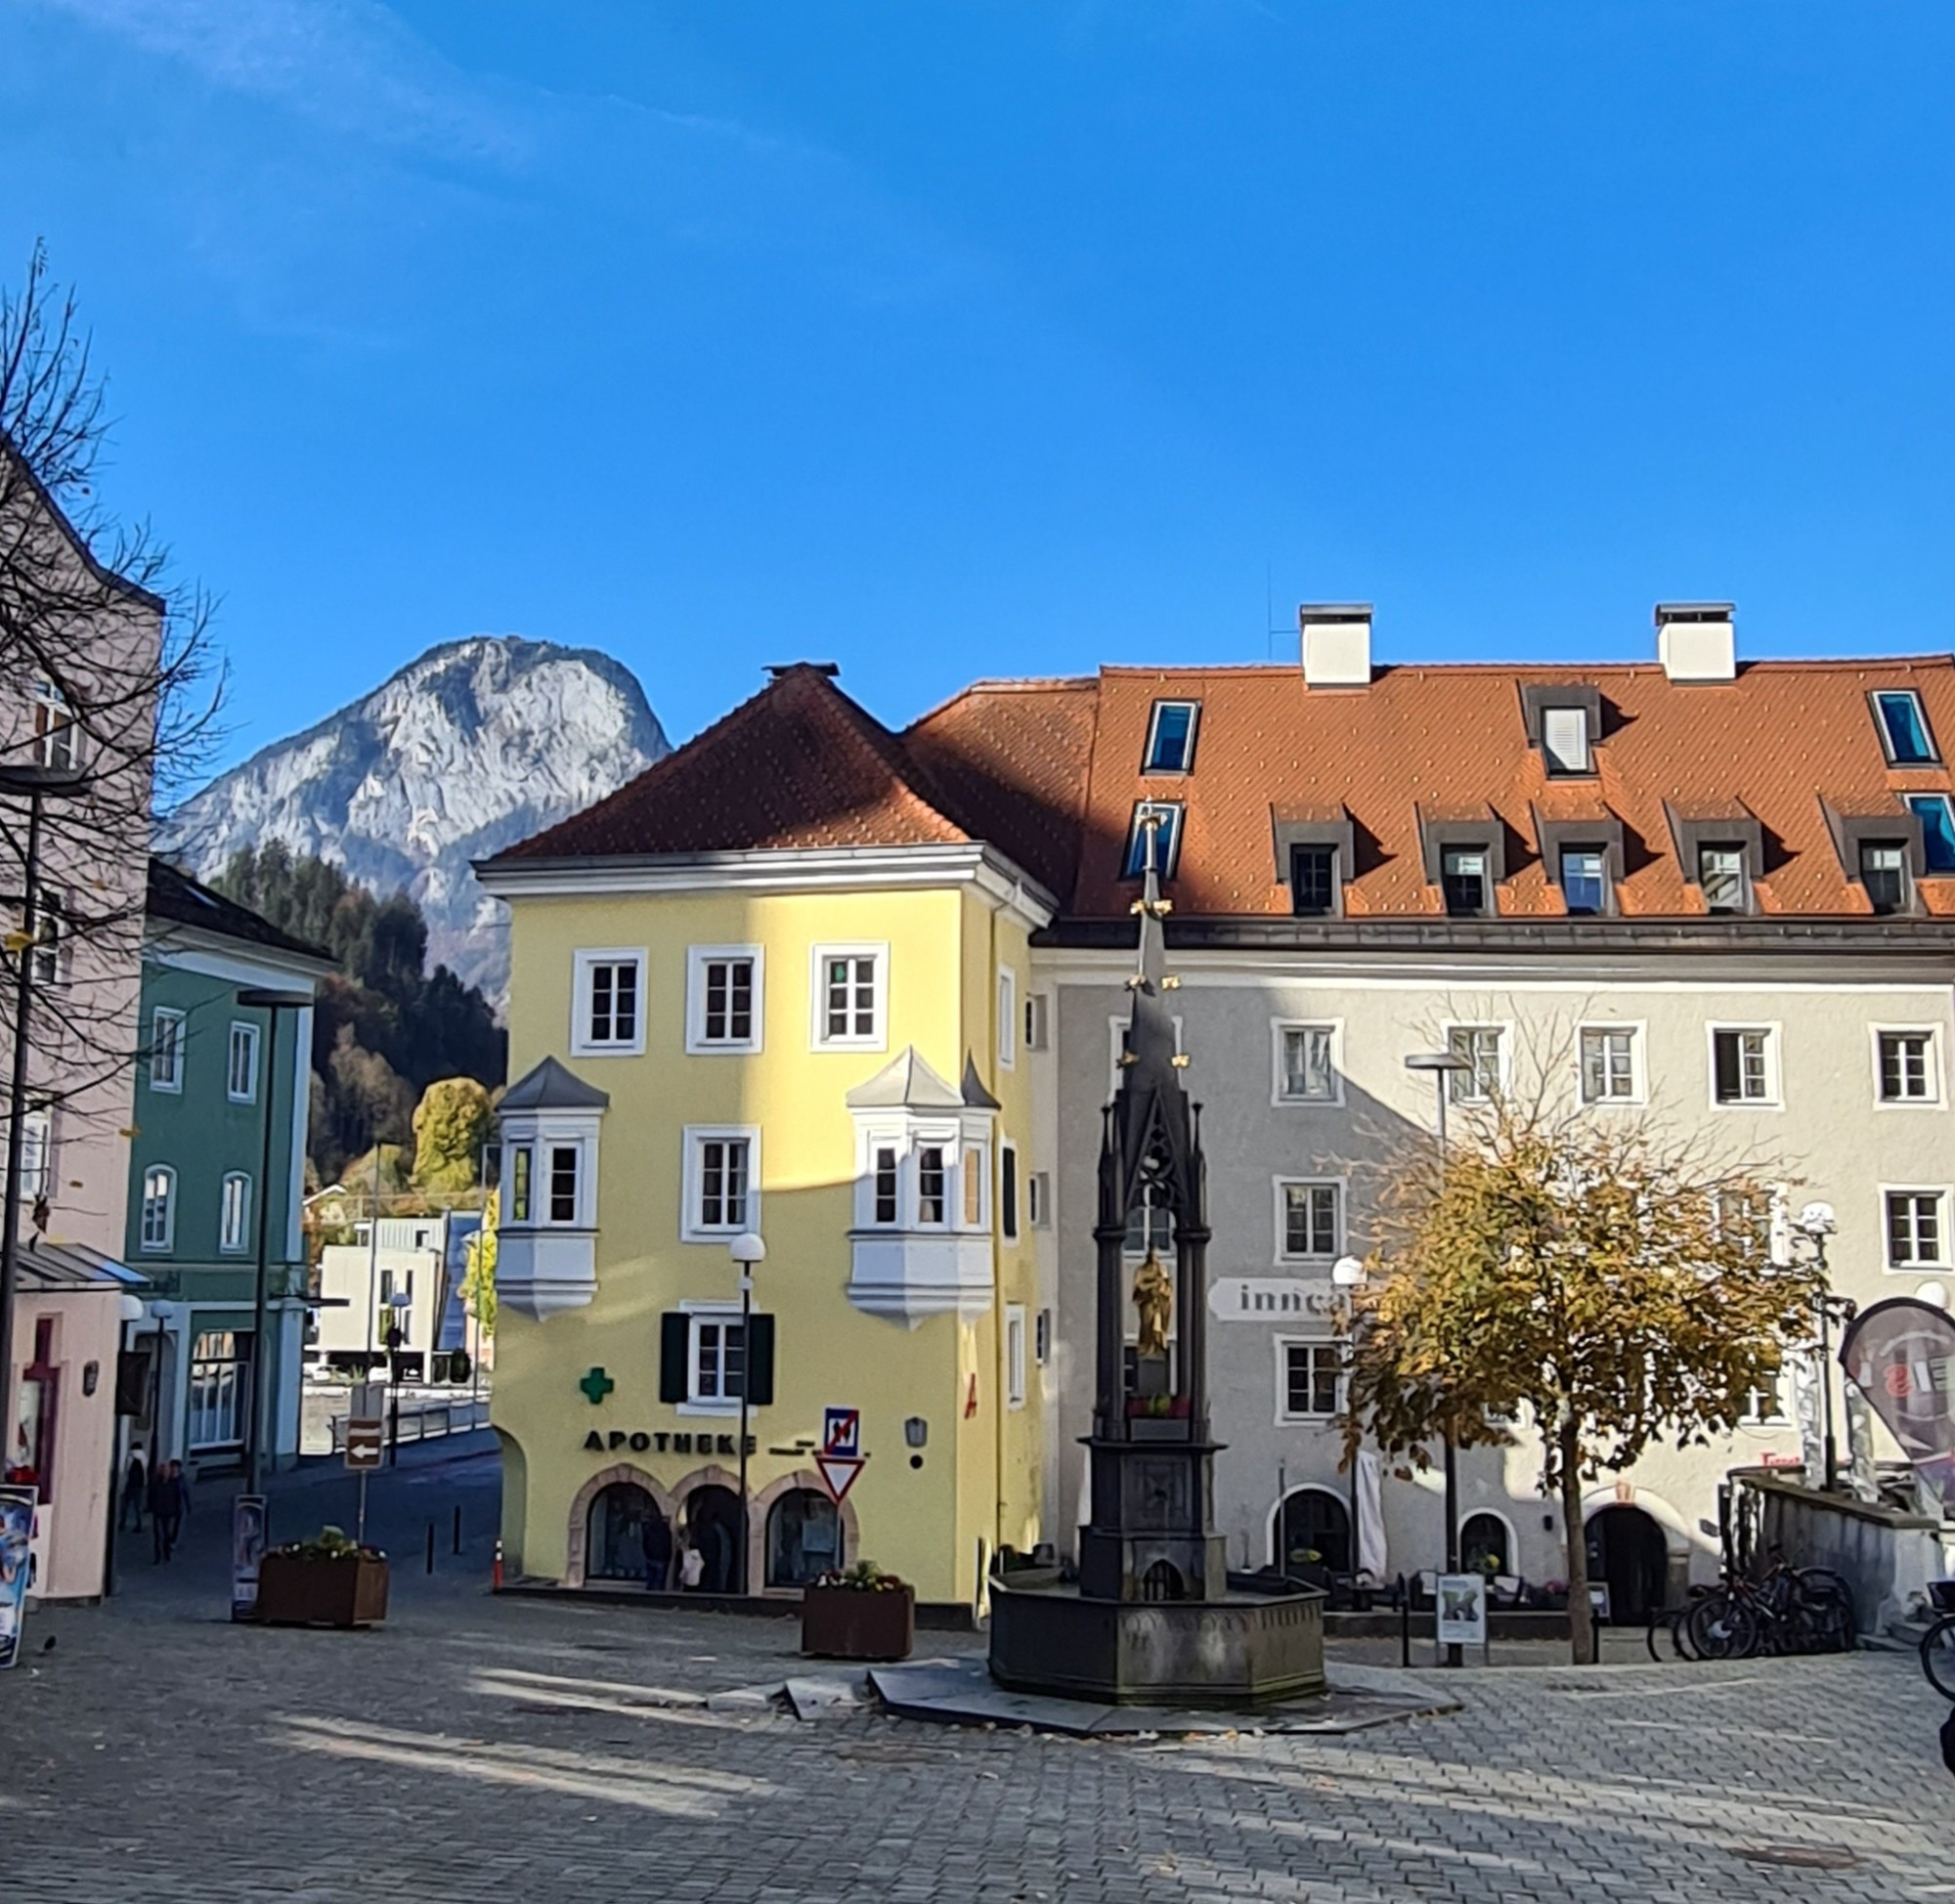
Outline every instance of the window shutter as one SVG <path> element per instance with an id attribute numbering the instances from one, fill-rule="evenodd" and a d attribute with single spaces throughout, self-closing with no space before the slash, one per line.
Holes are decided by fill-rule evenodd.
<path id="1" fill-rule="evenodd" d="M 689 1320 L 682 1312 L 667 1312 L 661 1319 L 660 1401 L 667 1404 L 683 1403 L 688 1399 Z"/>
<path id="2" fill-rule="evenodd" d="M 756 1406 L 769 1406 L 774 1402 L 775 1317 L 771 1314 L 754 1313 L 750 1319 L 750 1335 L 747 1347 L 747 1391 L 749 1403 Z"/>

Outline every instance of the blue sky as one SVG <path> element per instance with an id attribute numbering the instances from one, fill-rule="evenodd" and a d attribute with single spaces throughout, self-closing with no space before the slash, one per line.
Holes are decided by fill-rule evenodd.
<path id="1" fill-rule="evenodd" d="M 1076 671 L 1103 662 L 1262 660 L 1301 599 L 1372 599 L 1381 659 L 1643 656 L 1657 598 L 1735 597 L 1743 653 L 1948 649 L 1955 595 L 1950 343 L 1955 7 L 1908 5 L 1218 0 L 0 0 L 0 272 L 15 281 L 36 236 L 84 299 L 120 421 L 107 500 L 152 518 L 223 603 L 236 756 L 317 717 L 438 639 L 496 629 L 606 648 L 633 668 L 676 739 L 754 689 L 767 661 L 834 657 L 856 695 L 899 722 L 978 673 Z"/>

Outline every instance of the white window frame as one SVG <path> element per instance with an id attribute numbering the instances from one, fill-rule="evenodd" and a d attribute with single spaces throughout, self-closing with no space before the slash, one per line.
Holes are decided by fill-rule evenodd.
<path id="1" fill-rule="evenodd" d="M 249 1172 L 230 1171 L 224 1174 L 220 1188 L 219 1232 L 218 1243 L 220 1252 L 226 1254 L 242 1254 L 250 1248 L 253 1184 Z M 235 1232 L 232 1227 L 234 1186 L 239 1187 L 237 1209 L 238 1221 Z"/>
<path id="2" fill-rule="evenodd" d="M 1601 1109 L 1643 1107 L 1647 1102 L 1646 1023 L 1641 1020 L 1588 1020 L 1578 1026 L 1576 1057 L 1578 1100 L 1585 1108 Z M 1628 1096 L 1609 1096 L 1591 1099 L 1586 1094 L 1586 1040 L 1592 1033 L 1629 1033 L 1630 1041 L 1631 1090 Z"/>
<path id="3" fill-rule="evenodd" d="M 647 988 L 649 958 L 645 947 L 580 947 L 573 953 L 572 1018 L 570 1030 L 570 1055 L 590 1058 L 636 1056 L 644 1053 L 648 1011 Z M 632 964 L 636 967 L 634 1035 L 629 1040 L 595 1040 L 589 1035 L 593 971 L 599 966 Z"/>
<path id="4" fill-rule="evenodd" d="M 1006 1405 L 1009 1410 L 1021 1410 L 1026 1405 L 1028 1386 L 1027 1310 L 1025 1305 L 1013 1303 L 1005 1305 L 1003 1353 Z"/>
<path id="5" fill-rule="evenodd" d="M 1273 1179 L 1275 1240 L 1273 1260 L 1278 1267 L 1332 1263 L 1344 1252 L 1348 1233 L 1348 1182 L 1344 1177 L 1284 1175 Z M 1287 1247 L 1287 1191 L 1292 1189 L 1327 1189 L 1335 1190 L 1331 1246 L 1324 1252 L 1290 1253 Z"/>
<path id="6" fill-rule="evenodd" d="M 1146 778 L 1185 776 L 1192 772 L 1198 737 L 1202 707 L 1200 700 L 1182 697 L 1169 697 L 1153 701 L 1151 705 L 1143 755 L 1142 773 Z M 1184 762 L 1178 766 L 1155 766 L 1153 760 L 1162 712 L 1169 707 L 1186 708 L 1190 713 Z"/>
<path id="7" fill-rule="evenodd" d="M 682 1301 L 678 1307 L 687 1320 L 686 1399 L 674 1405 L 674 1413 L 687 1416 L 724 1417 L 740 1415 L 740 1397 L 703 1396 L 697 1386 L 702 1323 L 717 1324 L 722 1328 L 742 1325 L 742 1311 L 738 1302 L 709 1301 Z M 749 1373 L 748 1346 L 743 1337 L 743 1387 Z M 723 1388 L 723 1341 L 722 1337 L 720 1378 Z"/>
<path id="8" fill-rule="evenodd" d="M 1746 1410 L 1738 1416 L 1738 1426 L 1751 1429 L 1785 1428 L 1793 1425 L 1793 1416 L 1787 1401 L 1788 1371 L 1782 1363 L 1767 1391 L 1773 1399 L 1770 1412 Z M 1749 1392 L 1754 1397 L 1766 1392 L 1756 1387 Z"/>
<path id="9" fill-rule="evenodd" d="M 1050 1229 L 1051 1225 L 1051 1173 L 1043 1171 L 1036 1171 L 1025 1174 L 1024 1180 L 1026 1192 L 1026 1214 L 1029 1227 L 1036 1230 Z"/>
<path id="10" fill-rule="evenodd" d="M 764 949 L 757 944 L 690 945 L 687 947 L 685 1048 L 687 1055 L 710 1056 L 759 1055 L 764 1048 Z M 750 1035 L 745 1039 L 710 1039 L 707 1033 L 708 967 L 710 963 L 745 960 L 752 965 L 752 1007 Z"/>
<path id="11" fill-rule="evenodd" d="M 1139 849 L 1144 822 L 1151 815 L 1159 815 L 1162 822 L 1156 835 L 1157 860 L 1155 868 L 1157 880 L 1166 884 L 1177 876 L 1185 815 L 1184 804 L 1181 801 L 1144 800 L 1135 802 L 1126 843 L 1122 849 L 1121 878 L 1123 883 L 1145 882 L 1145 869 L 1130 872 Z"/>
<path id="12" fill-rule="evenodd" d="M 1902 771 L 1932 768 L 1942 764 L 1942 756 L 1921 693 L 1917 689 L 1900 687 L 1890 688 L 1876 687 L 1868 691 L 1886 764 Z M 1887 697 L 1905 698 L 1912 702 L 1921 732 L 1929 750 L 1927 757 L 1902 760 L 1898 754 L 1889 726 L 1883 702 Z"/>
<path id="13" fill-rule="evenodd" d="M 996 1039 L 997 1060 L 1002 1069 L 1015 1069 L 1019 1030 L 1018 1019 L 1018 983 L 1016 970 L 1001 966 L 997 973 L 997 1001 Z"/>
<path id="14" fill-rule="evenodd" d="M 1955 1266 L 1955 1259 L 1951 1259 L 1949 1226 L 1951 1191 L 1949 1185 L 1918 1184 L 1880 1185 L 1879 1214 L 1881 1250 L 1884 1272 L 1890 1275 L 1915 1276 L 1947 1272 Z M 1934 1261 L 1918 1260 L 1897 1264 L 1891 1260 L 1890 1199 L 1897 1196 L 1929 1196 L 1936 1199 L 1939 1255 Z"/>
<path id="15" fill-rule="evenodd" d="M 258 1094 L 259 1057 L 261 1045 L 260 1027 L 251 1021 L 234 1020 L 230 1024 L 227 1045 L 227 1096 L 231 1103 L 249 1104 L 257 1103 Z M 247 1087 L 240 1092 L 237 1083 L 238 1060 L 240 1034 L 248 1045 L 249 1054 Z"/>
<path id="16" fill-rule="evenodd" d="M 590 1145 L 585 1138 L 544 1131 L 532 1139 L 531 1224 L 533 1228 L 561 1230 L 595 1227 L 588 1222 L 590 1195 Z M 559 1218 L 553 1214 L 554 1152 L 565 1148 L 575 1152 L 574 1210 L 570 1218 Z"/>
<path id="17" fill-rule="evenodd" d="M 1496 1089 L 1504 1096 L 1509 1084 L 1512 1040 L 1510 1036 L 1512 1025 L 1508 1020 L 1484 1019 L 1450 1020 L 1442 1025 L 1443 1048 L 1449 1056 L 1460 1056 L 1454 1049 L 1453 1041 L 1455 1033 L 1495 1032 L 1498 1036 Z M 1492 1092 L 1474 1090 L 1470 1096 L 1466 1088 L 1469 1080 L 1477 1080 L 1477 1070 L 1445 1074 L 1445 1086 L 1450 1105 L 1479 1106 L 1492 1101 Z"/>
<path id="18" fill-rule="evenodd" d="M 1014 1141 L 1001 1138 L 998 1143 L 998 1185 L 996 1202 L 1000 1239 L 1006 1244 L 1017 1244 L 1021 1238 L 1024 1223 L 1023 1201 L 1025 1179 L 1020 1167 L 1021 1158 L 1018 1145 Z M 1010 1173 L 1014 1193 L 1009 1199 L 1006 1194 L 1007 1161 L 1008 1154 L 1011 1159 Z"/>
<path id="19" fill-rule="evenodd" d="M 144 1253 L 167 1253 L 173 1249 L 178 1177 L 174 1166 L 152 1163 L 145 1170 L 139 1206 L 139 1246 Z M 159 1201 L 162 1213 L 161 1233 L 159 1236 L 152 1236 L 150 1217 L 152 1204 Z M 162 1180 L 162 1193 L 160 1199 L 152 1197 L 150 1184 L 156 1179 Z"/>
<path id="20" fill-rule="evenodd" d="M 1943 1105 L 1943 1072 L 1940 1026 L 1932 1024 L 1876 1023 L 1870 1027 L 1873 1073 L 1873 1095 L 1876 1107 L 1883 1110 L 1914 1111 L 1937 1109 Z M 1926 1065 L 1928 1092 L 1922 1097 L 1887 1098 L 1883 1089 L 1883 1038 L 1890 1037 L 1925 1037 L 1928 1044 Z"/>
<path id="21" fill-rule="evenodd" d="M 1271 1018 L 1272 1085 L 1271 1105 L 1281 1107 L 1341 1108 L 1345 1100 L 1343 1061 L 1344 1024 L 1342 1018 Z M 1324 1031 L 1327 1036 L 1331 1090 L 1325 1097 L 1306 1097 L 1289 1094 L 1285 1089 L 1284 1046 L 1286 1034 L 1298 1031 Z"/>
<path id="22" fill-rule="evenodd" d="M 1588 709 L 1584 705 L 1543 703 L 1541 714 L 1542 755 L 1550 777 L 1579 777 L 1592 774 L 1594 769 L 1593 756 L 1595 737 L 1589 730 Z M 1566 752 L 1555 747 L 1552 736 L 1554 726 L 1572 720 L 1577 723 L 1580 745 L 1580 762 L 1571 760 Z"/>
<path id="23" fill-rule="evenodd" d="M 682 1242 L 722 1244 L 737 1234 L 760 1231 L 760 1127 L 757 1125 L 702 1125 L 683 1128 L 682 1195 L 679 1235 Z M 748 1172 L 744 1215 L 738 1223 L 708 1226 L 698 1218 L 704 1176 L 703 1147 L 710 1142 L 729 1142 L 746 1141 Z"/>
<path id="24" fill-rule="evenodd" d="M 907 1195 L 905 1227 L 921 1231 L 951 1233 L 962 1227 L 959 1175 L 961 1133 L 955 1125 L 939 1128 L 918 1128 L 913 1131 L 904 1188 Z M 942 1216 L 930 1220 L 924 1219 L 921 1181 L 921 1160 L 925 1150 L 936 1150 L 940 1156 Z"/>
<path id="25" fill-rule="evenodd" d="M 1707 1087 L 1711 1107 L 1720 1112 L 1773 1110 L 1783 1109 L 1782 1069 L 1782 1027 L 1778 1022 L 1758 1020 L 1738 1022 L 1713 1022 L 1706 1025 L 1708 1076 Z M 1754 1033 L 1764 1035 L 1765 1095 L 1759 1098 L 1719 1099 L 1716 1087 L 1716 1039 L 1719 1033 L 1743 1034 Z"/>
<path id="26" fill-rule="evenodd" d="M 810 1049 L 819 1052 L 880 1052 L 888 1049 L 890 946 L 887 941 L 823 942 L 811 946 L 809 967 Z M 873 1009 L 876 1028 L 872 1037 L 850 1034 L 833 1037 L 826 1035 L 827 987 L 824 967 L 828 959 L 858 959 L 873 958 Z"/>
<path id="27" fill-rule="evenodd" d="M 1024 1041 L 1027 1050 L 1042 1051 L 1049 1048 L 1050 1000 L 1044 992 L 1033 992 L 1026 995 L 1023 1003 L 1024 1022 Z"/>
<path id="28" fill-rule="evenodd" d="M 1290 1333 L 1274 1336 L 1276 1384 L 1274 1421 L 1279 1426 L 1326 1426 L 1339 1421 L 1345 1407 L 1348 1382 L 1348 1356 L 1344 1342 L 1334 1335 Z M 1330 1412 L 1295 1411 L 1289 1406 L 1288 1361 L 1291 1350 L 1329 1351 L 1336 1364 L 1334 1396 L 1336 1405 Z"/>
<path id="29" fill-rule="evenodd" d="M 148 1076 L 150 1089 L 180 1096 L 184 1088 L 187 1014 L 180 1009 L 158 1006 L 152 1011 Z M 166 1049 L 161 1030 L 167 1025 L 172 1033 L 167 1043 L 168 1065 L 161 1063 Z"/>
<path id="30" fill-rule="evenodd" d="M 73 704 L 52 679 L 44 675 L 36 678 L 32 692 L 35 713 L 34 757 L 40 766 L 72 770 L 79 765 L 81 737 Z M 42 724 L 43 712 L 46 715 L 46 725 Z"/>
<path id="31" fill-rule="evenodd" d="M 954 1179 L 951 1186 L 953 1195 L 951 1228 L 964 1234 L 988 1233 L 992 1227 L 991 1145 L 985 1141 L 961 1132 L 954 1145 Z M 974 1218 L 967 1215 L 967 1200 L 972 1188 L 977 1190 L 977 1214 Z"/>

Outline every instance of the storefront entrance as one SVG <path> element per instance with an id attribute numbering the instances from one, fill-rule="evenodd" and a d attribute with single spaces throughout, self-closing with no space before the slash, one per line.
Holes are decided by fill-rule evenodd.
<path id="1" fill-rule="evenodd" d="M 699 1551 L 704 1566 L 699 1590 L 714 1593 L 736 1592 L 739 1584 L 738 1553 L 745 1535 L 739 1501 L 733 1491 L 714 1484 L 696 1489 L 687 1496 L 682 1513 L 684 1540 Z"/>
<path id="2" fill-rule="evenodd" d="M 842 1562 L 837 1547 L 840 1520 L 836 1506 L 825 1494 L 811 1490 L 796 1490 L 782 1495 L 772 1505 L 767 1515 L 765 1584 L 770 1587 L 803 1587 Z"/>
<path id="3" fill-rule="evenodd" d="M 1320 1487 L 1295 1490 L 1283 1499 L 1279 1517 L 1277 1567 L 1294 1578 L 1309 1578 L 1309 1570 L 1320 1567 L 1336 1576 L 1351 1572 L 1351 1536 L 1349 1511 L 1341 1499 Z"/>
<path id="4" fill-rule="evenodd" d="M 586 1522 L 586 1579 L 642 1581 L 645 1574 L 645 1531 L 650 1524 L 663 1519 L 649 1492 L 633 1483 L 615 1482 L 602 1489 L 591 1501 Z"/>
<path id="5" fill-rule="evenodd" d="M 1620 1503 L 1602 1508 L 1586 1523 L 1589 1579 L 1609 1586 L 1609 1617 L 1613 1623 L 1642 1623 L 1666 1602 L 1669 1571 L 1668 1544 L 1662 1526 L 1644 1509 Z"/>

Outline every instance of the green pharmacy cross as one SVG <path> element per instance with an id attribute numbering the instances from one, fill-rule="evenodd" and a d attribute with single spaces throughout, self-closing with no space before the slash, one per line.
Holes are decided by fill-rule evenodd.
<path id="1" fill-rule="evenodd" d="M 608 1394 L 614 1390 L 616 1385 L 601 1365 L 592 1367 L 582 1379 L 578 1385 L 593 1406 L 600 1405 Z"/>

